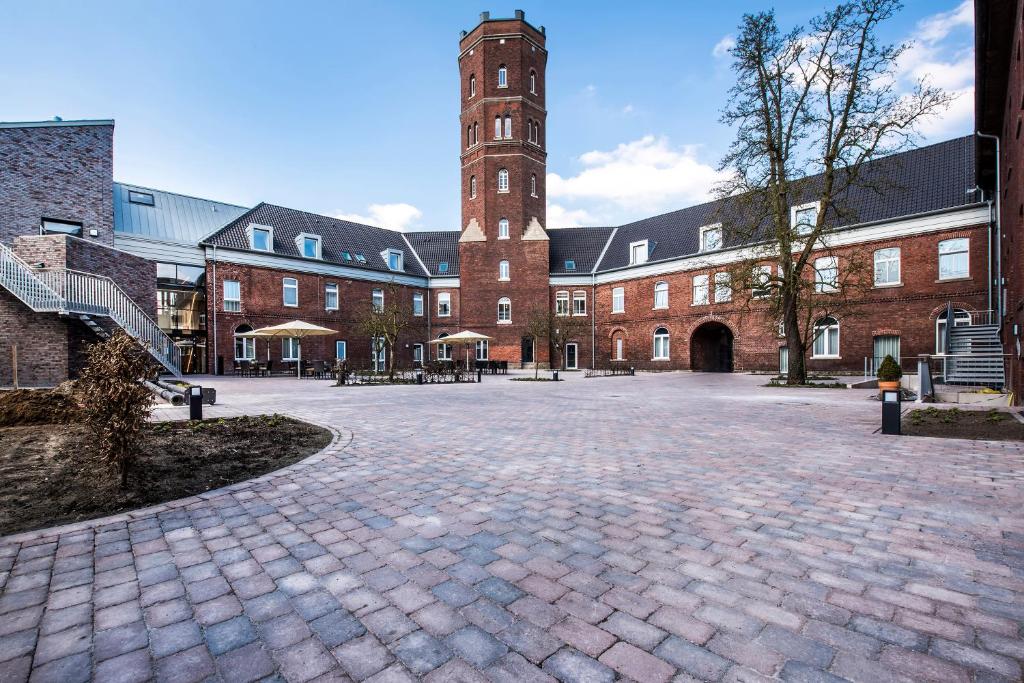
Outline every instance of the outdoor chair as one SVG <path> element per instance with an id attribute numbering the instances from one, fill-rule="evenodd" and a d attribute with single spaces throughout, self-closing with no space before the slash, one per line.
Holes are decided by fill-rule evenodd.
<path id="1" fill-rule="evenodd" d="M 233 365 L 233 375 L 238 376 L 242 374 L 242 367 L 240 362 L 234 360 Z"/>
<path id="2" fill-rule="evenodd" d="M 500 373 L 507 376 L 508 370 L 508 360 L 503 360 L 499 361 L 499 365 Z"/>

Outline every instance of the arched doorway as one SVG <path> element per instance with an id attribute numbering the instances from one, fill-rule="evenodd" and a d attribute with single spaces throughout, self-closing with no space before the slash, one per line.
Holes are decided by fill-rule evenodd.
<path id="1" fill-rule="evenodd" d="M 711 321 L 702 324 L 696 328 L 692 334 L 690 344 L 690 360 L 691 370 L 707 372 L 733 372 L 733 332 L 725 325 L 718 322 Z"/>

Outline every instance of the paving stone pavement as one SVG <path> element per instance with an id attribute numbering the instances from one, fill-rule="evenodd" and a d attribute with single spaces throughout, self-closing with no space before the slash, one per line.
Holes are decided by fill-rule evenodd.
<path id="1" fill-rule="evenodd" d="M 586 379 L 572 373 L 563 384 L 517 383 L 488 376 L 482 385 L 332 388 L 326 381 L 209 379 L 222 400 L 208 414 L 282 412 L 333 427 L 338 435 L 326 452 L 271 475 L 182 501 L 95 522 L 0 538 L 0 681 L 328 681 L 743 681 L 1010 681 L 1022 679 L 1024 609 L 1024 450 L 1019 444 L 887 437 L 875 434 L 881 409 L 861 391 L 765 389 L 756 376 L 668 374 Z"/>

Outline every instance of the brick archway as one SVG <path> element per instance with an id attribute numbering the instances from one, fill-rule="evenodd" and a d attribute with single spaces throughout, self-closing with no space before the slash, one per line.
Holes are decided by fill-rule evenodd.
<path id="1" fill-rule="evenodd" d="M 690 335 L 690 369 L 694 371 L 713 372 L 732 372 L 734 364 L 734 346 L 735 336 L 731 328 L 724 322 L 720 320 L 707 320 L 695 326 Z"/>

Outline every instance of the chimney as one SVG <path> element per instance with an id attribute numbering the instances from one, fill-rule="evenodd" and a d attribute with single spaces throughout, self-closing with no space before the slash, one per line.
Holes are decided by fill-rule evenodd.
<path id="1" fill-rule="evenodd" d="M 490 15 L 489 11 L 485 11 L 480 13 L 480 18 L 481 22 L 485 21 L 489 21 Z"/>
<path id="2" fill-rule="evenodd" d="M 525 12 L 522 10 L 517 9 L 516 11 L 515 9 L 515 18 L 518 20 L 524 21 L 525 19 Z"/>

